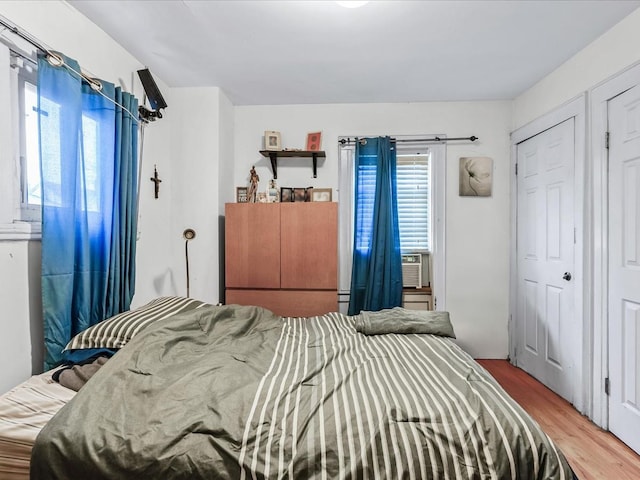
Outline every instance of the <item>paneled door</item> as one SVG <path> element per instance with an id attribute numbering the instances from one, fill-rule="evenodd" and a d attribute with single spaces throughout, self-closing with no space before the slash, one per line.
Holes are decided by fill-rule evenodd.
<path id="1" fill-rule="evenodd" d="M 575 240 L 574 221 L 575 120 L 571 118 L 528 139 L 517 145 L 517 285 L 515 318 L 513 323 L 516 330 L 515 339 L 516 364 L 567 400 L 573 402 L 574 383 L 572 377 L 573 364 L 572 355 L 581 339 L 581 330 L 574 317 L 574 244 Z"/>
<path id="2" fill-rule="evenodd" d="M 609 361 L 610 396 L 609 401 L 609 430 L 640 454 L 640 234 L 640 85 L 608 101 L 608 119 L 610 136 L 609 159 L 609 226 L 608 281 L 609 285 L 608 300 Z"/>

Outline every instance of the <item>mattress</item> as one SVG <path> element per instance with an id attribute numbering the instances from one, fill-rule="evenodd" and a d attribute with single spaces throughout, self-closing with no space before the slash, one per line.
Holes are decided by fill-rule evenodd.
<path id="1" fill-rule="evenodd" d="M 0 480 L 23 480 L 29 478 L 29 468 L 31 452 L 36 437 L 42 428 L 53 416 L 63 406 L 77 393 L 66 388 L 52 380 L 54 369 L 39 375 L 33 376 L 0 397 Z"/>

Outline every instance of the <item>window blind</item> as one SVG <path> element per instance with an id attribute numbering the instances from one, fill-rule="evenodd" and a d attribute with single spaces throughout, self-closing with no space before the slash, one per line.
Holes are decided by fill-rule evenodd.
<path id="1" fill-rule="evenodd" d="M 397 155 L 397 185 L 398 213 L 401 248 L 402 253 L 426 253 L 430 251 L 430 212 L 431 208 L 430 201 L 430 176 L 429 154 L 420 155 Z"/>
<path id="2" fill-rule="evenodd" d="M 396 172 L 397 178 L 397 192 L 398 214 L 401 249 L 402 253 L 428 253 L 430 249 L 430 177 L 429 153 L 419 155 L 398 155 Z M 375 159 L 371 158 L 371 164 L 366 159 L 360 164 L 357 172 L 358 178 L 358 187 L 356 192 L 358 213 L 361 224 L 356 226 L 359 232 L 356 248 L 360 251 L 367 250 L 370 242 L 376 175 Z"/>

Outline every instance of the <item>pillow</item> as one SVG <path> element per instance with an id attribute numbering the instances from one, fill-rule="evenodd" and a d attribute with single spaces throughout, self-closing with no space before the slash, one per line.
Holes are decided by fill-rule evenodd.
<path id="1" fill-rule="evenodd" d="M 355 326 L 357 331 L 366 335 L 391 334 L 430 334 L 445 337 L 456 338 L 450 321 L 449 312 L 441 311 L 431 311 L 411 310 L 400 307 L 395 307 L 390 309 L 386 309 L 379 311 L 362 311 L 355 321 Z"/>
<path id="2" fill-rule="evenodd" d="M 116 349 L 121 348 L 137 334 L 152 323 L 180 313 L 209 305 L 201 301 L 183 297 L 160 297 L 141 307 L 118 314 L 86 329 L 73 337 L 64 350 L 88 349 L 101 348 Z"/>

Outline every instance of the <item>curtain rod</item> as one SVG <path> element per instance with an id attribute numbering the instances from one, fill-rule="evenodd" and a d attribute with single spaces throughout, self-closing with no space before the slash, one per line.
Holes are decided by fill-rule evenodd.
<path id="1" fill-rule="evenodd" d="M 456 137 L 444 138 L 436 136 L 432 138 L 416 139 L 399 139 L 391 138 L 391 143 L 400 143 L 409 142 L 413 143 L 432 142 L 437 143 L 437 142 L 460 141 L 469 141 L 473 142 L 479 139 L 475 136 L 465 137 Z M 359 141 L 361 142 L 365 139 L 356 137 L 354 138 L 343 138 L 338 141 L 341 145 L 357 143 L 355 142 Z"/>
<path id="2" fill-rule="evenodd" d="M 133 113 L 121 104 L 110 98 L 102 92 L 102 85 L 100 81 L 87 74 L 82 71 L 77 71 L 65 63 L 63 58 L 59 55 L 51 50 L 45 47 L 37 40 L 30 35 L 18 29 L 18 27 L 7 22 L 4 17 L 0 16 L 0 25 L 6 28 L 12 33 L 28 42 L 41 52 L 47 54 L 49 63 L 53 66 L 58 67 L 63 67 L 73 72 L 86 81 L 92 88 L 96 92 L 115 105 L 121 108 L 125 111 L 129 113 L 133 121 L 140 125 L 145 123 L 139 120 L 138 116 Z"/>
<path id="3" fill-rule="evenodd" d="M 18 36 L 23 39 L 42 52 L 46 54 L 49 50 L 29 35 L 21 31 L 14 25 L 7 23 L 4 19 L 4 17 L 0 17 L 0 24 L 7 29 L 12 33 Z"/>

